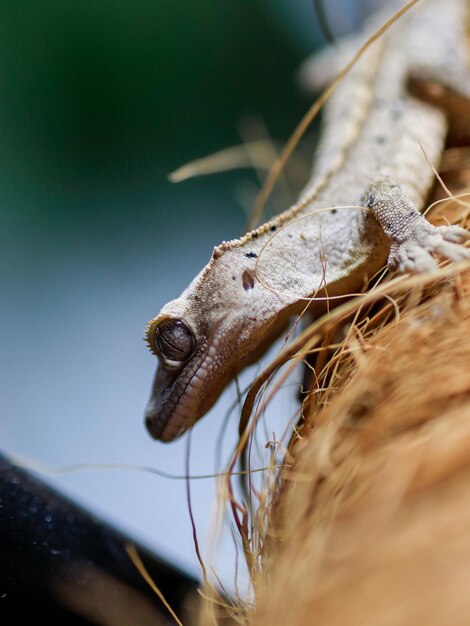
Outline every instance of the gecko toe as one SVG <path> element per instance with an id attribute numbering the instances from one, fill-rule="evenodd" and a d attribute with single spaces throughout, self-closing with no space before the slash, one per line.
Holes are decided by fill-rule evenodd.
<path id="1" fill-rule="evenodd" d="M 435 256 L 454 262 L 470 259 L 470 249 L 462 245 L 463 242 L 470 239 L 470 233 L 466 230 L 457 226 L 450 226 L 434 228 L 429 233 L 429 226 L 425 229 L 415 231 L 414 236 L 404 242 L 392 244 L 388 263 L 389 269 L 412 273 L 424 273 L 436 270 L 438 266 Z"/>
<path id="2" fill-rule="evenodd" d="M 466 248 L 461 245 L 442 239 L 436 244 L 434 249 L 437 254 L 446 259 L 452 261 L 461 261 L 470 258 L 470 249 Z"/>
<path id="3" fill-rule="evenodd" d="M 441 226 L 436 229 L 442 236 L 446 241 L 455 243 L 460 244 L 470 240 L 470 231 L 464 228 L 454 225 L 449 226 Z"/>
<path id="4" fill-rule="evenodd" d="M 394 268 L 401 273 L 412 273 L 414 274 L 431 272 L 437 268 L 437 262 L 426 249 L 413 242 L 408 242 L 396 247 L 396 250 L 392 250 L 389 259 L 389 268 Z"/>

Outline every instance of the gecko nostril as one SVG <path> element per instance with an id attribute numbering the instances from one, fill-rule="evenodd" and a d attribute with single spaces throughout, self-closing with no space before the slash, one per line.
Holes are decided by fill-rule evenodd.
<path id="1" fill-rule="evenodd" d="M 151 432 L 152 430 L 153 421 L 151 417 L 148 415 L 146 415 L 145 418 L 145 425 L 148 431 Z"/>

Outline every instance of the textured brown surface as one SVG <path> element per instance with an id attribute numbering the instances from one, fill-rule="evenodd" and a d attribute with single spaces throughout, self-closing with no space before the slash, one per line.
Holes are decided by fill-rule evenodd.
<path id="1" fill-rule="evenodd" d="M 370 333 L 353 333 L 341 356 L 343 363 L 336 374 L 335 387 L 342 391 L 330 394 L 324 408 L 313 409 L 301 438 L 293 445 L 294 465 L 285 475 L 277 506 L 272 513 L 270 532 L 272 538 L 263 560 L 263 573 L 256 583 L 257 607 L 252 624 L 327 625 L 468 624 L 470 620 L 470 416 L 470 269 L 465 267 L 455 279 L 447 280 L 422 300 L 416 290 L 401 306 L 401 313 L 385 326 Z"/>

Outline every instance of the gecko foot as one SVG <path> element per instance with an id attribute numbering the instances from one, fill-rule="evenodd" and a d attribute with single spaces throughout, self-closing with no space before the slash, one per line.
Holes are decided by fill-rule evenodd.
<path id="1" fill-rule="evenodd" d="M 452 261 L 458 261 L 470 258 L 470 250 L 462 245 L 465 241 L 470 240 L 470 231 L 455 225 L 436 227 L 429 223 L 426 219 L 416 208 L 398 184 L 390 177 L 382 176 L 371 185 L 362 199 L 363 204 L 372 210 L 373 214 L 382 227 L 385 234 L 391 241 L 391 245 L 388 263 L 389 269 L 401 272 L 422 273 L 435 270 L 438 266 L 435 256 L 439 256 Z"/>
<path id="2" fill-rule="evenodd" d="M 458 226 L 448 226 L 436 227 L 430 224 L 423 218 L 413 225 L 412 231 L 404 241 L 392 243 L 388 263 L 389 268 L 401 272 L 422 273 L 435 270 L 438 266 L 434 256 L 439 256 L 451 261 L 459 261 L 470 258 L 470 250 L 462 245 L 465 241 L 470 240 L 470 232 Z"/>

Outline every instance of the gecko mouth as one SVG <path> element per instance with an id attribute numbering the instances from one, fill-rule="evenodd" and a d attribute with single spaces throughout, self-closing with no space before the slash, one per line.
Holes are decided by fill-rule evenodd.
<path id="1" fill-rule="evenodd" d="M 203 346 L 183 368 L 177 370 L 165 368 L 159 363 L 155 377 L 150 398 L 145 411 L 145 422 L 151 437 L 168 443 L 180 436 L 197 421 L 206 410 L 205 405 L 201 400 L 203 396 L 203 390 L 210 368 L 207 357 L 206 346 Z"/>

